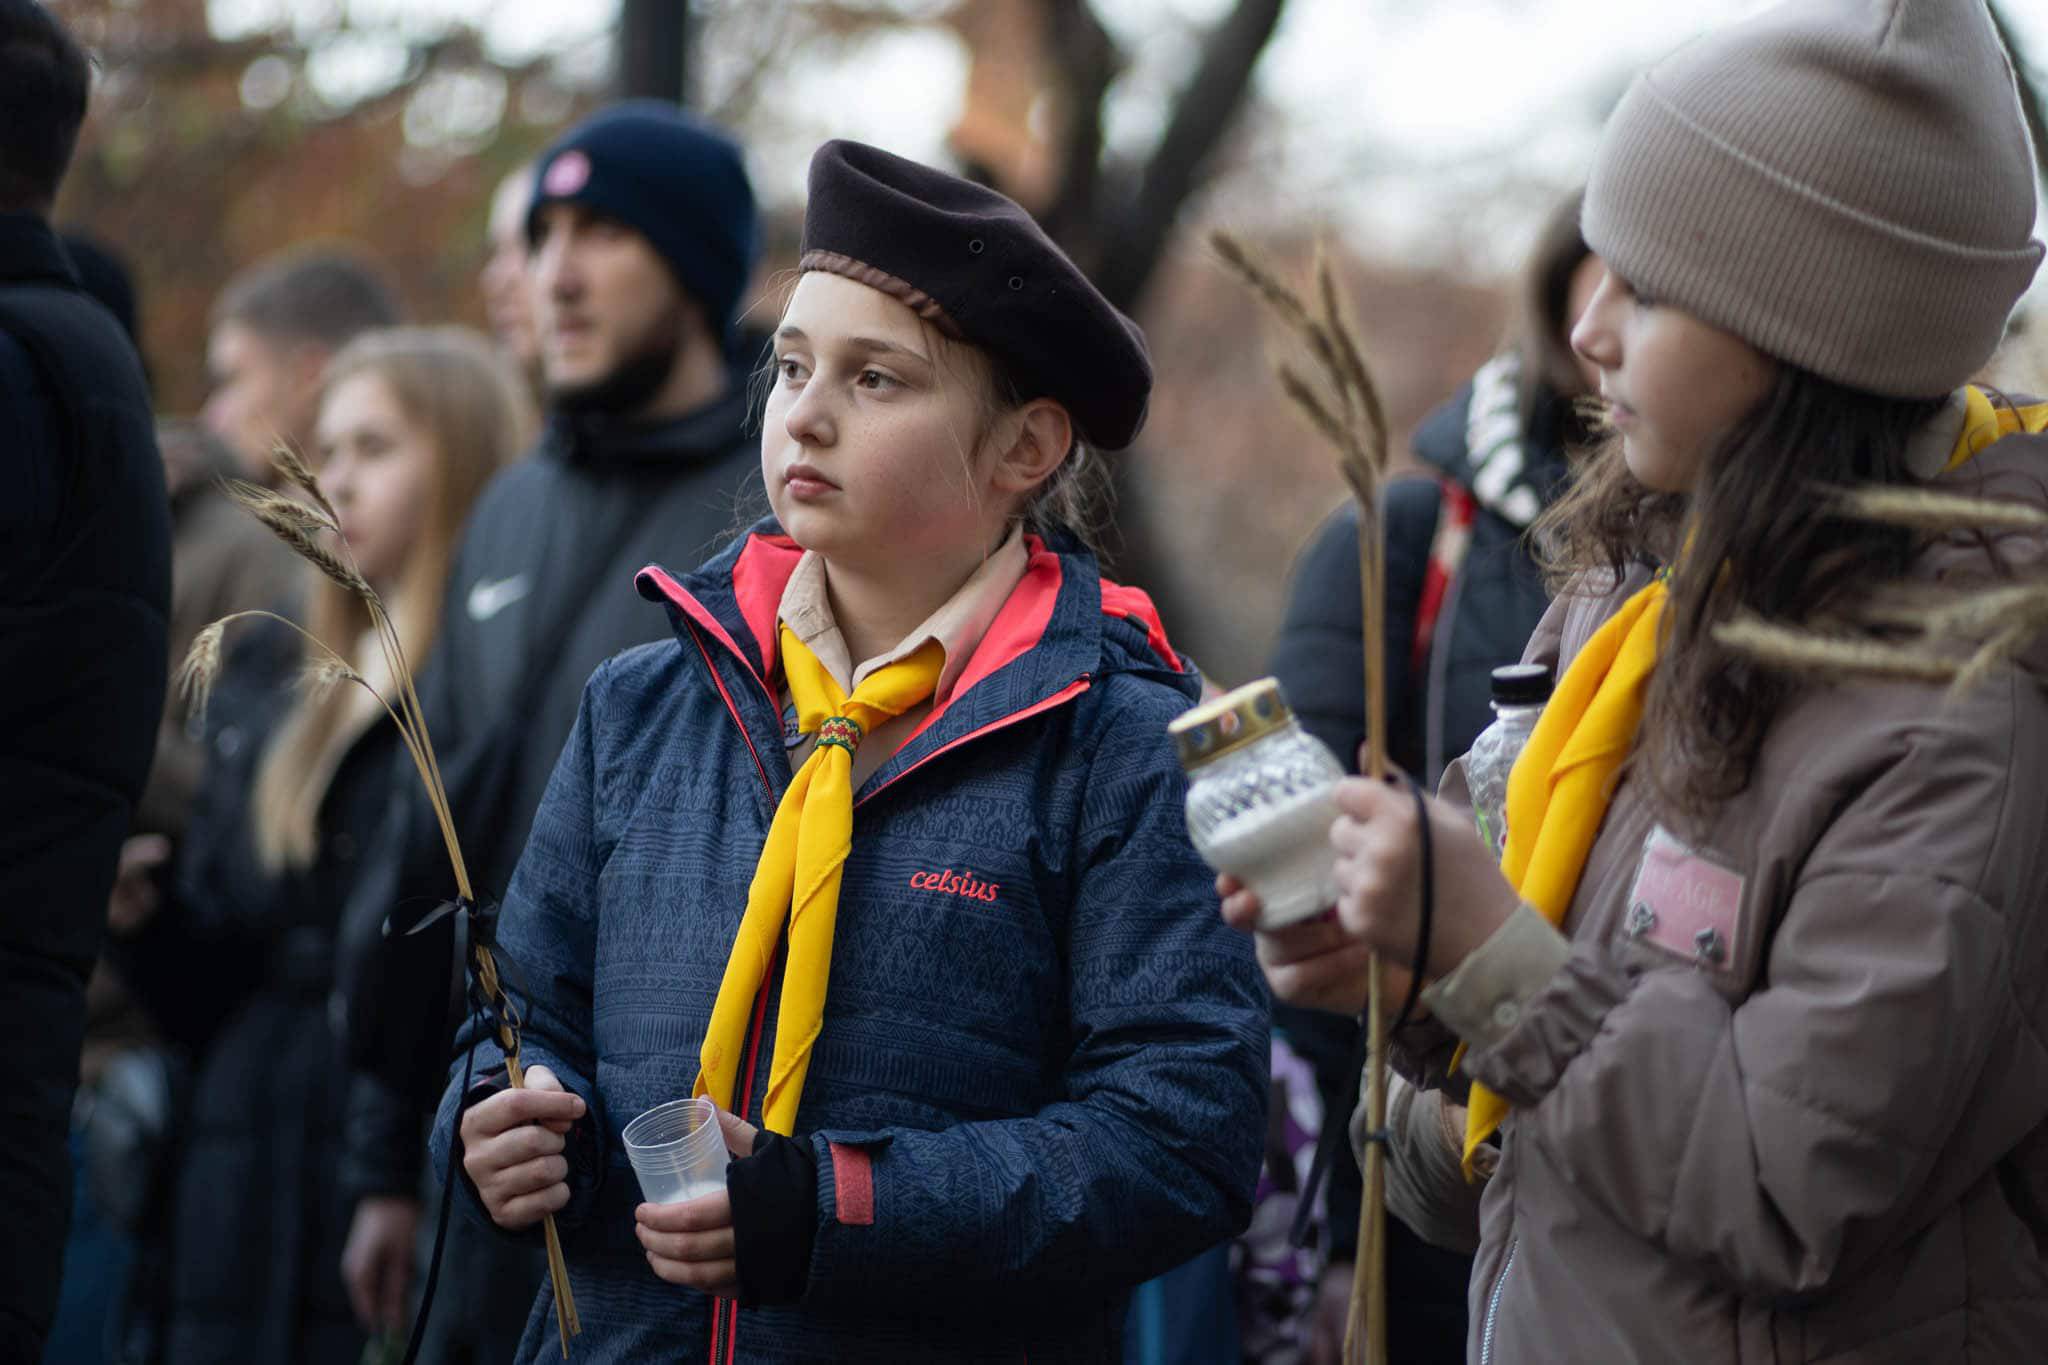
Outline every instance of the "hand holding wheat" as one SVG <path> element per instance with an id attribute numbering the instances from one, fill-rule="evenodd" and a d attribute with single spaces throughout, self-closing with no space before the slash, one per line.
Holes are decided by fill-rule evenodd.
<path id="1" fill-rule="evenodd" d="M 1221 258 L 1276 314 L 1307 351 L 1322 382 L 1320 386 L 1286 360 L 1275 365 L 1278 383 L 1302 418 L 1337 450 L 1339 468 L 1358 505 L 1365 685 L 1366 772 L 1375 780 L 1386 776 L 1384 635 L 1385 547 L 1381 494 L 1388 461 L 1387 427 L 1382 401 L 1342 307 L 1334 272 L 1325 253 L 1316 254 L 1313 300 L 1303 300 L 1229 233 L 1216 232 L 1210 241 Z M 1357 1270 L 1344 1346 L 1345 1361 L 1386 1362 L 1385 1229 L 1385 1144 L 1373 1141 L 1367 1148 Z M 1369 1132 L 1383 1133 L 1386 1126 L 1386 1071 L 1385 974 L 1375 953 L 1368 968 L 1368 1060 L 1366 1082 Z"/>
<path id="2" fill-rule="evenodd" d="M 340 534 L 338 515 L 309 466 L 288 446 L 278 445 L 272 457 L 286 481 L 304 494 L 307 501 L 241 481 L 226 482 L 226 493 L 315 568 L 361 600 L 369 615 L 385 675 L 392 680 L 389 696 L 369 681 L 345 656 L 291 620 L 267 610 L 242 611 L 212 622 L 197 634 L 179 672 L 179 686 L 196 714 L 204 711 L 220 668 L 226 627 L 240 620 L 262 617 L 282 623 L 306 640 L 309 660 L 305 681 L 317 689 L 345 683 L 362 687 L 373 696 L 398 729 L 437 819 L 457 886 L 460 905 L 475 915 L 477 902 L 456 833 L 452 813 L 408 660 L 381 597 L 360 571 Z M 471 966 L 479 993 L 488 1006 L 514 1091 L 526 1085 L 520 1055 L 519 1014 L 503 987 L 488 931 L 470 934 Z M 552 1211 L 542 1216 L 563 1355 L 580 1328 Z"/>

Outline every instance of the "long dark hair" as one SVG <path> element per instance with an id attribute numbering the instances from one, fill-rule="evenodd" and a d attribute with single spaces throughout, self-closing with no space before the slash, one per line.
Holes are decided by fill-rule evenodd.
<path id="1" fill-rule="evenodd" d="M 1717 643 L 1711 628 L 1743 609 L 1777 622 L 1853 629 L 1854 608 L 1873 588 L 1900 578 L 1921 543 L 1917 533 L 1852 519 L 1839 512 L 1832 490 L 1858 485 L 1918 483 L 1906 462 L 1909 441 L 1942 407 L 1946 399 L 1895 399 L 1876 396 L 1780 363 L 1762 400 L 1711 446 L 1693 494 L 1662 494 L 1646 488 L 1627 470 L 1618 438 L 1589 453 L 1565 495 L 1542 515 L 1533 531 L 1540 560 L 1556 588 L 1589 572 L 1619 575 L 1644 562 L 1671 567 L 1658 666 L 1648 691 L 1636 757 L 1665 813 L 1693 825 L 1748 785 L 1764 735 L 1798 680 Z"/>

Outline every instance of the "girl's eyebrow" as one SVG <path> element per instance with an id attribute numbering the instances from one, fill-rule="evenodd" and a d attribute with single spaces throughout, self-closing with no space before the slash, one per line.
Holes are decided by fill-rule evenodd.
<path id="1" fill-rule="evenodd" d="M 930 358 L 918 351 L 889 340 L 853 334 L 843 339 L 841 346 L 868 355 L 890 355 L 909 359 L 925 365 L 932 364 Z M 783 324 L 776 333 L 777 340 L 809 341 L 802 329 L 792 324 Z"/>

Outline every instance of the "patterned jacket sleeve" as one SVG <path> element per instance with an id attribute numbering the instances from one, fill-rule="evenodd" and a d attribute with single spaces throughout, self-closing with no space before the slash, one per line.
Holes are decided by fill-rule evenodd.
<path id="1" fill-rule="evenodd" d="M 583 1097 L 588 1109 L 572 1133 L 569 1147 L 571 1200 L 556 1220 L 567 1231 L 587 1216 L 595 1202 L 604 1164 L 604 1120 L 595 1085 L 591 1021 L 598 877 L 605 856 L 595 816 L 598 803 L 593 758 L 594 733 L 610 664 L 605 664 L 586 685 L 577 720 L 551 778 L 505 900 L 498 927 L 499 961 L 506 968 L 522 1018 L 522 1064 L 548 1067 L 565 1088 Z M 461 1030 L 449 1086 L 443 1096 L 430 1142 L 436 1174 L 446 1178 L 449 1162 L 460 1163 L 459 1118 L 468 1098 L 464 1092 L 465 1054 L 474 1046 L 473 1073 L 481 1077 L 503 1067 L 505 1057 L 494 1038 L 472 1019 Z M 465 1176 L 459 1197 L 471 1217 L 490 1222 L 473 1187 Z"/>
<path id="2" fill-rule="evenodd" d="M 1129 1288 L 1243 1229 L 1261 1159 L 1268 1080 L 1268 1000 L 1247 939 L 1221 924 L 1209 874 L 1187 839 L 1182 811 L 1185 783 L 1164 744 L 1164 724 L 1176 708 L 1163 701 L 1120 714 L 1093 758 L 1081 806 L 1067 955 L 1072 1045 L 1062 1100 L 1027 1118 L 965 1123 L 939 1131 L 819 1132 L 811 1135 L 818 1164 L 818 1224 L 806 1301 L 868 1302 L 963 1290 L 999 1300 L 1007 1290 L 1042 1300 L 1049 1287 L 1097 1296 Z"/>

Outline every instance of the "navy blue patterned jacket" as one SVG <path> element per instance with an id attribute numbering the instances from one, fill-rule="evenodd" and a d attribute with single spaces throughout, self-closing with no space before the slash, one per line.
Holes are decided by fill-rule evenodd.
<path id="1" fill-rule="evenodd" d="M 743 1310 L 655 1278 L 632 1232 L 638 1193 L 618 1132 L 641 1111 L 690 1092 L 706 1025 L 773 809 L 789 779 L 774 674 L 775 613 L 800 551 L 770 521 L 681 581 L 656 568 L 639 575 L 642 596 L 667 604 L 677 638 L 619 654 L 595 673 L 508 893 L 499 940 L 525 982 L 527 1062 L 547 1064 L 592 1110 L 572 1148 L 571 1202 L 559 1218 L 582 1326 L 576 1361 L 1115 1361 L 1128 1290 L 1244 1227 L 1260 1158 L 1267 1090 L 1267 998 L 1247 940 L 1220 923 L 1210 877 L 1184 832 L 1184 784 L 1163 731 L 1198 694 L 1197 675 L 1169 646 L 1144 594 L 1101 580 L 1091 557 L 1031 542 L 1027 573 L 983 638 L 947 704 L 857 790 L 853 844 L 840 897 L 827 1006 L 795 1126 L 817 1161 L 816 1229 L 807 1290 L 795 1306 Z M 738 1108 L 758 1123 L 779 996 L 780 960 L 756 1007 Z M 519 1359 L 555 1354 L 552 1302 L 542 1285 Z M 461 1062 L 433 1136 L 436 1163 L 450 1161 Z M 476 1050 L 479 1070 L 501 1061 L 488 1041 Z M 466 1210 L 486 1216 L 463 1181 Z"/>

